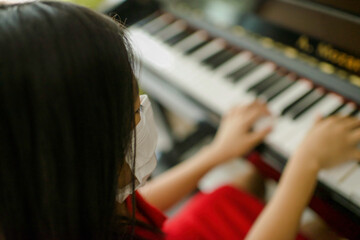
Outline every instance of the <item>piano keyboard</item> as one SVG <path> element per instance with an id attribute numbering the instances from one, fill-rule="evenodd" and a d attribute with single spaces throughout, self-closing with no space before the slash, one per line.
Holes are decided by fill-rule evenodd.
<path id="1" fill-rule="evenodd" d="M 168 81 L 214 112 L 220 115 L 225 114 L 233 105 L 249 103 L 257 98 L 266 101 L 270 110 L 276 119 L 272 133 L 266 138 L 265 143 L 287 158 L 293 153 L 312 125 L 317 115 L 328 116 L 335 114 L 348 115 L 360 117 L 360 113 L 355 103 L 346 101 L 338 95 L 313 84 L 311 80 L 302 78 L 274 63 L 246 50 L 230 45 L 226 40 L 209 35 L 206 31 L 189 26 L 185 21 L 176 19 L 167 13 L 159 16 L 153 16 L 145 22 L 131 27 L 130 34 L 135 53 L 146 67 L 156 72 Z M 355 204 L 360 207 L 360 164 L 353 161 L 331 169 L 321 171 L 317 179 Z"/>

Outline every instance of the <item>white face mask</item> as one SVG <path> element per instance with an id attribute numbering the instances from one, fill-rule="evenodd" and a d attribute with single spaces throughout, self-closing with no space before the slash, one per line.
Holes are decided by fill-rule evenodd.
<path id="1" fill-rule="evenodd" d="M 146 181 L 156 167 L 157 161 L 155 154 L 157 143 L 157 132 L 156 125 L 154 120 L 152 111 L 151 104 L 147 95 L 141 95 L 140 98 L 141 105 L 140 112 L 141 119 L 136 128 L 136 148 L 135 171 L 135 189 L 137 189 L 145 184 Z M 132 187 L 130 183 L 118 191 L 118 201 L 123 202 L 132 192 Z M 126 162 L 129 166 L 133 173 L 133 159 L 126 155 Z M 132 141 L 132 145 L 134 148 L 134 144 Z"/>

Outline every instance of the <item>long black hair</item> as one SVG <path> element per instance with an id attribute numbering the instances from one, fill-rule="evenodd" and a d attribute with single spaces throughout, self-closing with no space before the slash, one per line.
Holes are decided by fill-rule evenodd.
<path id="1" fill-rule="evenodd" d="M 107 17 L 85 8 L 69 3 L 46 1 L 19 4 L 0 5 L 0 233 L 5 240 L 22 239 L 112 239 L 120 237 L 127 238 L 131 233 L 128 226 L 134 223 L 130 217 L 116 215 L 115 209 L 116 195 L 119 185 L 118 180 L 127 152 L 131 151 L 131 130 L 135 127 L 134 112 L 134 90 L 135 86 L 131 56 L 128 43 L 121 25 Z"/>

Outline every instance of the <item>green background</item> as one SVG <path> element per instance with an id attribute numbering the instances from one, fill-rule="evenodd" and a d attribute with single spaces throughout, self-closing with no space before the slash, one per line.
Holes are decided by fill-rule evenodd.
<path id="1" fill-rule="evenodd" d="M 93 9 L 97 9 L 101 2 L 102 4 L 103 0 L 63 0 L 61 1 L 66 1 L 71 2 L 85 6 Z"/>

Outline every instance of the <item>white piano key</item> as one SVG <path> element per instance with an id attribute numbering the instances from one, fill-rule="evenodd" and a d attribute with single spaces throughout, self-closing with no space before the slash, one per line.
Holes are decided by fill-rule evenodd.
<path id="1" fill-rule="evenodd" d="M 245 51 L 238 54 L 229 60 L 218 67 L 215 72 L 219 75 L 225 76 L 231 72 L 232 72 L 248 63 L 251 59 L 252 55 L 250 52 L 246 51 Z"/>
<path id="2" fill-rule="evenodd" d="M 259 82 L 271 74 L 275 71 L 276 65 L 270 62 L 266 62 L 261 64 L 252 71 L 243 77 L 238 80 L 238 81 L 234 83 L 234 87 L 242 91 L 242 92 L 246 92 L 249 87 L 253 84 L 255 84 Z"/>
<path id="3" fill-rule="evenodd" d="M 307 92 L 311 90 L 312 89 L 312 85 L 307 81 L 303 80 L 297 80 L 293 85 L 278 96 L 273 101 L 269 102 L 268 106 L 270 110 L 273 114 L 278 116 L 280 115 L 282 110 L 289 104 L 299 98 Z"/>
<path id="4" fill-rule="evenodd" d="M 180 75 L 184 78 L 191 79 L 193 84 L 197 84 L 198 82 L 202 80 L 211 78 L 210 74 L 208 69 L 202 65 L 197 61 L 191 58 L 183 58 L 179 64 L 179 67 L 175 67 L 170 71 L 175 72 L 176 72 L 178 75 L 180 71 L 181 73 Z M 210 84 L 205 84 L 207 85 L 211 84 L 209 83 Z"/>
<path id="5" fill-rule="evenodd" d="M 152 37 L 145 32 L 139 29 L 131 29 L 131 38 L 136 49 L 134 48 L 135 52 L 140 54 L 144 63 L 149 67 L 155 69 L 157 72 L 167 76 L 167 79 L 172 82 L 179 87 L 187 91 L 187 86 L 196 87 L 196 80 L 198 79 L 191 75 L 185 76 L 186 65 L 182 65 L 177 55 L 172 53 L 167 46 L 160 41 Z M 177 74 L 180 72 L 177 72 L 183 70 L 183 74 Z M 173 71 L 173 69 L 177 69 L 179 71 Z"/>
<path id="6" fill-rule="evenodd" d="M 207 44 L 196 51 L 194 53 L 190 54 L 190 57 L 195 59 L 199 61 L 200 62 L 208 57 L 225 48 L 226 44 L 226 43 L 223 39 L 217 38 L 208 43 Z"/>
<path id="7" fill-rule="evenodd" d="M 228 84 L 224 84 L 224 81 L 219 81 L 213 77 L 209 76 L 210 77 L 206 78 L 206 74 L 199 74 L 200 68 L 196 69 L 196 73 L 187 70 L 185 65 L 180 64 L 177 68 L 168 69 L 164 69 L 161 71 L 162 75 L 166 75 L 166 79 L 171 82 L 178 87 L 208 107 L 221 115 L 226 112 L 227 109 L 229 109 L 230 101 L 232 94 L 232 86 L 228 86 Z M 199 65 L 195 60 L 190 58 L 185 60 L 193 66 Z"/>
<path id="8" fill-rule="evenodd" d="M 285 148 L 288 148 L 290 153 L 294 152 L 302 140 L 313 125 L 315 121 L 317 116 L 323 116 L 327 113 L 335 109 L 339 106 L 339 98 L 334 94 L 328 94 L 322 99 L 301 116 L 294 121 L 293 128 L 298 130 L 293 133 L 285 135 L 283 139 L 289 139 L 285 144 Z"/>
<path id="9" fill-rule="evenodd" d="M 213 94 L 212 94 L 206 89 L 207 92 L 205 93 L 209 102 L 214 102 L 210 104 L 217 110 L 217 112 L 222 115 L 227 112 L 231 107 L 240 102 L 243 104 L 254 100 L 254 98 L 250 98 L 249 94 L 244 91 L 241 95 L 242 90 L 237 88 L 235 90 L 232 83 L 225 81 L 224 78 L 214 75 L 211 71 L 205 70 L 208 72 L 195 76 L 199 79 L 196 80 L 197 83 L 201 83 L 201 86 L 196 85 L 197 87 L 206 86 L 211 86 Z M 262 79 L 269 74 L 275 69 L 275 65 L 271 63 L 267 63 L 262 65 L 251 74 L 243 80 L 250 81 L 258 81 Z M 235 101 L 240 98 L 241 98 L 241 101 Z M 218 100 L 221 99 L 221 101 Z"/>
<path id="10" fill-rule="evenodd" d="M 340 184 L 351 172 L 351 171 L 357 167 L 357 162 L 355 161 L 350 161 L 334 167 L 330 169 L 325 169 L 320 171 L 318 176 L 319 180 L 326 184 L 327 185 L 334 188 L 338 188 Z"/>
<path id="11" fill-rule="evenodd" d="M 142 60 L 146 62 L 149 67 L 154 68 L 158 71 L 169 74 L 182 72 L 182 73 L 174 78 L 167 79 L 176 83 L 176 81 L 186 82 L 191 85 L 195 87 L 197 84 L 199 78 L 197 76 L 200 70 L 199 67 L 193 70 L 191 68 L 198 65 L 198 63 L 192 59 L 179 54 L 170 47 L 161 41 L 152 37 L 147 33 L 139 29 L 131 29 L 131 34 L 134 45 L 138 47 L 134 52 L 140 51 L 140 55 L 142 56 Z M 191 79 L 191 83 L 189 82 Z"/>
<path id="12" fill-rule="evenodd" d="M 200 77 L 207 78 L 212 77 L 214 74 L 209 67 L 208 67 L 201 63 L 201 61 L 221 50 L 225 48 L 225 43 L 223 39 L 214 39 L 214 40 L 210 42 L 192 54 L 191 54 L 187 56 L 182 56 L 183 61 L 181 62 L 182 70 L 183 71 L 177 71 L 182 73 L 185 77 L 202 78 Z"/>
<path id="13" fill-rule="evenodd" d="M 337 115 L 343 116 L 347 116 L 354 111 L 355 111 L 356 107 L 355 103 L 351 102 L 349 103 L 348 103 L 339 110 L 336 114 Z"/>
<path id="14" fill-rule="evenodd" d="M 226 78 L 220 77 L 222 84 L 226 83 L 228 88 L 231 89 L 231 94 L 230 96 L 231 100 L 228 106 L 228 110 L 232 107 L 240 104 L 242 105 L 250 103 L 256 99 L 255 95 L 246 91 L 249 85 L 253 83 L 258 82 L 268 76 L 275 71 L 276 65 L 270 62 L 267 62 L 260 65 L 251 72 L 245 76 L 238 82 L 234 84 Z"/>
<path id="15" fill-rule="evenodd" d="M 162 76 L 170 81 L 176 86 L 203 104 L 221 115 L 224 113 L 224 109 L 228 109 L 229 101 L 228 99 L 231 95 L 230 89 L 223 89 L 227 87 L 223 84 L 219 84 L 216 82 L 211 82 L 211 84 L 208 80 L 201 78 L 189 78 L 185 77 L 177 72 L 165 71 L 161 71 Z"/>
<path id="16" fill-rule="evenodd" d="M 276 121 L 274 117 L 272 116 L 261 117 L 258 121 L 257 120 L 253 126 L 253 130 L 256 131 L 261 131 L 269 127 L 271 127 L 273 126 L 275 121 Z"/>
<path id="17" fill-rule="evenodd" d="M 200 65 L 193 58 L 179 58 L 179 55 L 174 53 L 168 46 L 160 41 L 153 38 L 146 33 L 141 31 L 136 31 L 132 30 L 133 41 L 138 43 L 141 42 L 141 49 L 145 56 L 142 59 L 152 68 L 154 68 L 163 75 L 166 75 L 168 80 L 172 82 L 179 87 L 188 92 L 189 90 L 195 98 L 200 98 L 204 100 L 204 94 L 215 94 L 214 91 L 210 91 L 210 88 L 214 88 L 210 83 L 204 82 L 202 78 L 198 77 L 200 70 L 198 66 L 193 72 L 189 66 L 193 67 Z M 223 86 L 215 85 L 216 90 L 219 90 L 225 88 Z M 199 88 L 201 92 L 196 95 L 196 94 Z M 164 59 L 170 61 L 163 63 Z M 224 104 L 221 100 L 219 104 Z M 216 109 L 220 109 L 217 104 Z M 211 103 L 207 103 L 204 105 L 211 104 Z M 139 40 L 144 39 L 143 42 Z M 155 50 L 157 51 L 157 56 L 156 54 Z M 156 58 L 152 57 L 156 55 Z M 224 96 L 230 96 L 228 94 Z"/>
<path id="18" fill-rule="evenodd" d="M 186 23 L 182 20 L 178 20 L 171 24 L 166 27 L 157 33 L 155 36 L 161 39 L 163 40 L 161 41 L 165 41 L 170 38 L 183 31 L 186 29 Z"/>
<path id="19" fill-rule="evenodd" d="M 200 64 L 202 68 L 206 69 L 207 75 L 213 78 L 220 78 L 223 80 L 222 81 L 226 82 L 226 77 L 227 73 L 233 71 L 229 68 L 239 68 L 251 61 L 251 54 L 247 53 L 244 52 L 237 55 L 230 59 L 231 60 L 237 60 L 235 64 L 234 65 L 234 61 L 227 63 L 227 62 L 223 64 L 225 66 L 214 69 L 212 68 L 208 65 L 202 64 L 203 63 Z"/>
<path id="20" fill-rule="evenodd" d="M 356 204 L 359 206 L 360 206 L 360 193 L 356 192 L 350 195 L 350 199 Z"/>
<path id="21" fill-rule="evenodd" d="M 287 131 L 292 130 L 293 120 L 291 119 L 287 116 L 281 116 L 283 117 L 278 117 L 278 120 L 274 122 L 273 128 L 271 133 L 266 137 L 265 142 L 276 149 L 280 151 L 286 157 L 290 156 L 290 152 L 285 148 L 284 149 L 284 138 L 282 138 L 282 135 Z"/>
<path id="22" fill-rule="evenodd" d="M 179 42 L 173 46 L 173 49 L 177 50 L 183 54 L 195 46 L 207 40 L 208 36 L 208 35 L 205 31 L 201 30 L 199 31 L 197 31 L 186 38 Z"/>
<path id="23" fill-rule="evenodd" d="M 266 140 L 269 144 L 274 146 L 289 154 L 289 150 L 285 148 L 283 142 L 285 138 L 288 141 L 284 136 L 289 135 L 295 134 L 298 129 L 294 127 L 294 120 L 290 118 L 286 115 L 284 116 L 280 116 L 283 109 L 291 103 L 297 100 L 312 88 L 311 84 L 306 81 L 299 80 L 294 84 L 290 88 L 286 90 L 277 98 L 270 102 L 269 102 L 268 106 L 270 110 L 274 116 L 279 116 L 279 120 L 275 124 L 272 132 L 267 136 Z"/>
<path id="24" fill-rule="evenodd" d="M 329 108 L 327 112 L 323 112 L 322 115 L 324 117 L 328 116 L 342 105 L 343 105 L 344 102 L 342 98 L 335 94 L 330 94 L 335 97 L 333 97 L 333 103 L 334 101 L 332 108 Z"/>
<path id="25" fill-rule="evenodd" d="M 300 126 L 304 127 L 308 130 L 313 124 L 316 119 L 317 116 L 326 116 L 328 113 L 333 111 L 339 107 L 342 103 L 342 99 L 336 95 L 332 93 L 328 94 L 310 109 L 301 116 L 298 119 L 301 124 Z"/>
<path id="26" fill-rule="evenodd" d="M 231 71 L 231 68 L 238 68 L 245 64 L 249 62 L 252 55 L 248 52 L 244 52 L 234 57 L 236 61 L 228 62 L 230 63 L 225 65 L 219 72 L 219 69 L 214 70 L 203 64 L 202 64 L 192 58 L 183 59 L 188 63 L 183 63 L 183 65 L 186 65 L 185 75 L 190 74 L 194 77 L 198 79 L 203 78 L 201 79 L 206 79 L 209 81 L 216 80 L 222 83 L 222 85 L 229 85 L 230 87 L 229 83 L 224 80 L 224 75 L 226 75 L 226 71 Z M 191 61 L 188 60 L 191 59 Z"/>
<path id="27" fill-rule="evenodd" d="M 359 205 L 360 205 L 360 202 L 358 201 L 360 198 L 360 166 L 358 165 L 357 164 L 356 168 L 351 171 L 348 175 L 341 183 L 338 188 L 338 189 L 346 195 L 350 197 L 351 201 L 352 200 Z"/>
<path id="28" fill-rule="evenodd" d="M 299 120 L 308 124 L 312 123 L 315 119 L 316 116 L 323 116 L 327 114 L 328 112 L 332 111 L 340 106 L 341 102 L 341 100 L 337 95 L 329 93 L 315 105 L 307 112 L 303 115 L 299 117 Z"/>
<path id="29" fill-rule="evenodd" d="M 326 95 L 324 90 L 320 88 L 315 88 L 312 92 L 299 102 L 292 108 L 289 110 L 287 114 L 293 118 L 297 119 L 312 110 L 314 106 L 315 106 L 320 102 L 321 102 L 325 95 Z"/>
<path id="30" fill-rule="evenodd" d="M 226 89 L 226 85 L 218 84 L 217 82 L 213 82 L 210 84 L 202 79 L 197 82 L 201 83 L 195 86 L 192 84 L 185 84 L 184 88 L 187 90 L 186 92 L 209 108 L 221 115 L 225 113 L 231 101 L 229 101 L 232 94 L 231 95 L 230 89 Z"/>
<path id="31" fill-rule="evenodd" d="M 168 53 L 173 55 L 172 59 L 170 59 L 174 62 L 170 66 L 169 64 L 167 69 L 162 69 L 165 71 L 172 72 L 181 73 L 182 79 L 191 79 L 191 83 L 195 88 L 198 83 L 201 76 L 207 73 L 207 71 L 199 62 L 199 61 L 193 58 L 183 54 L 183 52 L 181 52 L 170 46 L 169 46 L 162 41 L 156 40 L 158 39 L 153 39 L 159 45 Z"/>
<path id="32" fill-rule="evenodd" d="M 158 42 L 145 33 L 141 31 L 137 31 L 133 30 L 131 33 L 131 39 L 134 46 L 134 53 L 141 58 L 142 61 L 146 62 L 148 66 L 154 68 L 158 70 L 165 71 L 174 67 L 177 66 L 177 57 L 172 54 Z"/>
<path id="33" fill-rule="evenodd" d="M 180 75 L 184 78 L 188 78 L 197 79 L 196 76 L 202 73 L 201 69 L 199 68 L 203 68 L 199 65 L 199 62 L 195 59 L 183 54 L 183 52 L 179 50 L 165 44 L 165 43 L 155 39 L 152 39 L 158 42 L 156 43 L 160 46 L 175 57 L 172 57 L 176 60 L 175 64 L 173 64 L 166 70 L 170 72 L 175 72 Z"/>
<path id="34" fill-rule="evenodd" d="M 258 98 L 260 99 L 264 99 L 262 100 L 266 101 L 269 99 L 265 96 L 268 95 L 270 92 L 272 96 L 272 93 L 275 93 L 279 91 L 279 90 L 284 88 L 290 84 L 288 81 L 284 81 L 281 79 L 274 84 L 268 87 L 264 92 L 260 94 Z"/>
<path id="35" fill-rule="evenodd" d="M 163 14 L 158 17 L 154 19 L 147 23 L 143 26 L 141 28 L 145 29 L 149 29 L 150 31 L 159 29 L 165 26 L 170 23 L 170 22 L 172 18 L 169 14 Z"/>

